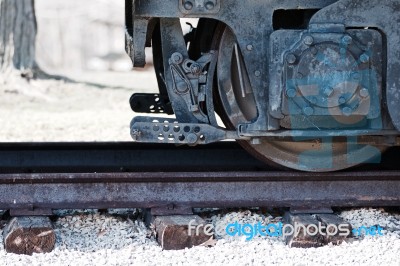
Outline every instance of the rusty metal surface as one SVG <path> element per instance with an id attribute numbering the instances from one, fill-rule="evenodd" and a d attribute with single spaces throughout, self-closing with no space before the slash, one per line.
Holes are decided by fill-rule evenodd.
<path id="1" fill-rule="evenodd" d="M 42 210 L 65 208 L 119 208 L 130 207 L 147 208 L 224 207 L 279 206 L 297 209 L 312 208 L 328 208 L 334 206 L 400 206 L 400 176 L 397 159 L 399 149 L 391 149 L 383 159 L 383 164 L 364 165 L 355 171 L 330 173 L 307 173 L 291 171 L 282 171 L 266 166 L 252 158 L 236 144 L 228 142 L 202 147 L 176 147 L 172 145 L 140 145 L 121 143 L 74 144 L 70 143 L 37 144 L 0 144 L 0 209 L 10 209 L 15 212 L 24 213 L 38 213 Z M 126 168 L 120 169 L 121 164 Z"/>
<path id="2" fill-rule="evenodd" d="M 150 208 L 168 205 L 198 207 L 243 207 L 247 206 L 296 207 L 319 206 L 323 207 L 340 206 L 400 206 L 400 172 L 396 171 L 382 172 L 315 173 L 311 174 L 296 172 L 180 172 L 115 173 L 37 174 L 0 174 L 0 208 L 5 209 L 66 208 L 92 208 L 133 207 Z"/>

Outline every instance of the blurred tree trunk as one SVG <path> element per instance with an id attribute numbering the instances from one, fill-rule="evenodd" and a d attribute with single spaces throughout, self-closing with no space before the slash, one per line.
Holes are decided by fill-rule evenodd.
<path id="1" fill-rule="evenodd" d="M 2 76 L 3 80 L 7 80 L 7 77 L 15 73 L 17 73 L 24 77 L 28 78 L 32 77 L 35 66 L 35 43 L 37 28 L 34 5 L 34 0 L 0 0 L 0 77 Z"/>

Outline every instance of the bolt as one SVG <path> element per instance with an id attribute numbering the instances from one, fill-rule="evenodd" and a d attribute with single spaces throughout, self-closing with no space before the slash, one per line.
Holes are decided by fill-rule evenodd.
<path id="1" fill-rule="evenodd" d="M 369 96 L 369 92 L 367 88 L 362 88 L 361 90 L 360 88 L 359 95 L 363 98 L 367 98 Z"/>
<path id="2" fill-rule="evenodd" d="M 342 38 L 342 42 L 347 45 L 350 45 L 352 42 L 352 37 L 348 35 L 347 35 Z"/>
<path id="3" fill-rule="evenodd" d="M 201 66 L 198 64 L 192 64 L 190 68 L 192 74 L 197 74 L 201 73 Z"/>
<path id="4" fill-rule="evenodd" d="M 296 89 L 290 88 L 292 89 L 287 89 L 286 91 L 286 95 L 290 98 L 294 98 L 297 94 L 297 93 Z"/>
<path id="5" fill-rule="evenodd" d="M 191 133 L 187 135 L 186 139 L 189 144 L 195 144 L 198 140 L 198 138 L 196 134 L 192 133 Z"/>
<path id="6" fill-rule="evenodd" d="M 296 56 L 293 54 L 291 53 L 287 55 L 286 59 L 289 64 L 294 64 L 296 61 Z"/>
<path id="7" fill-rule="evenodd" d="M 178 93 L 186 93 L 188 91 L 188 87 L 186 83 L 184 82 L 177 82 L 176 85 L 176 89 Z"/>
<path id="8" fill-rule="evenodd" d="M 347 106 L 343 108 L 342 111 L 343 115 L 348 116 L 350 116 L 351 115 L 353 110 L 349 107 Z"/>
<path id="9" fill-rule="evenodd" d="M 183 58 L 182 54 L 181 54 L 177 52 L 173 53 L 171 57 L 172 61 L 174 64 L 178 64 L 182 63 L 183 59 Z"/>
<path id="10" fill-rule="evenodd" d="M 208 1 L 205 5 L 205 6 L 207 10 L 211 10 L 214 9 L 214 5 L 215 6 L 213 2 L 212 1 Z"/>
<path id="11" fill-rule="evenodd" d="M 252 51 L 254 47 L 252 46 L 254 45 L 248 44 L 247 47 L 246 47 L 248 51 Z"/>
<path id="12" fill-rule="evenodd" d="M 262 73 L 258 70 L 257 69 L 254 73 L 256 77 L 259 77 L 261 74 Z"/>
<path id="13" fill-rule="evenodd" d="M 338 100 L 339 104 L 343 104 L 346 103 L 347 100 L 346 99 L 344 96 L 341 96 Z"/>
<path id="14" fill-rule="evenodd" d="M 332 87 L 327 86 L 327 87 L 324 88 L 323 92 L 325 96 L 329 97 L 333 94 L 334 90 Z"/>
<path id="15" fill-rule="evenodd" d="M 370 58 L 366 53 L 363 53 L 360 57 L 360 59 L 359 57 L 360 62 L 365 63 L 369 62 Z"/>
<path id="16" fill-rule="evenodd" d="M 304 39 L 304 44 L 308 45 L 309 46 L 313 44 L 314 40 L 312 36 L 306 36 Z"/>
<path id="17" fill-rule="evenodd" d="M 310 116 L 314 114 L 314 109 L 312 107 L 308 106 L 303 108 L 303 112 L 306 116 Z"/>
<path id="18" fill-rule="evenodd" d="M 184 8 L 187 10 L 191 10 L 193 7 L 193 3 L 190 1 L 185 1 L 184 4 Z"/>

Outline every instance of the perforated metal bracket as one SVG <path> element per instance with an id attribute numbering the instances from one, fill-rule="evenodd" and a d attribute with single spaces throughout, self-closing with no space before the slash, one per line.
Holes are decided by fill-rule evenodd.
<path id="1" fill-rule="evenodd" d="M 130 104 L 131 108 L 134 112 L 141 113 L 159 113 L 174 114 L 168 97 L 160 94 L 142 93 L 136 93 L 131 96 L 130 100 Z"/>
<path id="2" fill-rule="evenodd" d="M 208 124 L 184 123 L 178 123 L 176 120 L 167 118 L 139 117 L 135 117 L 131 123 L 131 136 L 135 142 L 146 143 L 165 143 L 186 144 L 190 145 L 207 144 L 228 139 L 239 139 L 238 133 L 235 131 L 229 131 L 222 128 L 214 127 Z"/>

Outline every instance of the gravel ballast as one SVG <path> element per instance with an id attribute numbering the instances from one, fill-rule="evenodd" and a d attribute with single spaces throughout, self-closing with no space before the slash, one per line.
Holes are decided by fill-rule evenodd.
<path id="1" fill-rule="evenodd" d="M 355 209 L 341 212 L 341 216 L 354 226 L 371 226 L 379 224 L 384 228 L 384 236 L 364 236 L 354 240 L 350 243 L 344 243 L 339 246 L 328 245 L 324 247 L 304 249 L 287 247 L 281 238 L 273 237 L 257 237 L 250 241 L 246 241 L 243 237 L 234 237 L 223 235 L 216 236 L 217 240 L 214 247 L 198 247 L 177 251 L 162 251 L 151 232 L 140 219 L 131 219 L 125 215 L 119 216 L 107 214 L 101 214 L 95 211 L 60 212 L 57 220 L 54 224 L 57 237 L 55 251 L 45 254 L 35 254 L 31 256 L 6 254 L 2 244 L 0 248 L 0 260 L 3 265 L 46 265 L 50 264 L 59 265 L 125 265 L 129 264 L 140 265 L 218 265 L 222 264 L 245 265 L 261 265 L 268 264 L 293 265 L 400 265 L 400 214 L 386 212 L 382 209 Z M 267 214 L 264 215 L 247 210 L 238 212 L 232 212 L 222 215 L 209 217 L 214 224 L 223 226 L 235 221 L 246 223 L 255 223 L 259 221 L 275 222 L 280 219 Z"/>

